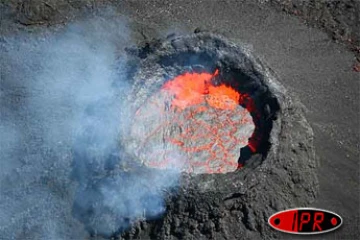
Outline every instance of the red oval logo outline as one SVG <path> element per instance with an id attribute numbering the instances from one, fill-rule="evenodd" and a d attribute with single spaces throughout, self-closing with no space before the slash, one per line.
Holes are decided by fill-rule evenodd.
<path id="1" fill-rule="evenodd" d="M 275 230 L 291 234 L 304 235 L 309 235 L 320 234 L 330 232 L 335 230 L 339 228 L 343 224 L 343 220 L 341 216 L 334 212 L 328 210 L 308 207 L 309 208 L 295 208 L 283 210 L 276 213 L 272 215 L 268 218 L 268 224 Z"/>

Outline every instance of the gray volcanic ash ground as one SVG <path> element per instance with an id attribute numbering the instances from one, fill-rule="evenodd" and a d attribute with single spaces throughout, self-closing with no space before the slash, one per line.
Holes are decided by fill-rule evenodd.
<path id="1" fill-rule="evenodd" d="M 344 4 L 324 4 L 314 0 L 307 4 L 291 4 L 280 1 L 237 2 L 233 1 L 184 2 L 140 1 L 31 1 L 0 1 L 0 52 L 1 79 L 0 86 L 0 236 L 5 239 L 100 239 L 113 237 L 117 239 L 232 239 L 286 238 L 290 237 L 271 230 L 266 219 L 275 212 L 290 207 L 315 206 L 339 213 L 345 220 L 344 226 L 324 238 L 356 239 L 359 233 L 358 158 L 359 137 L 355 127 L 359 125 L 359 77 L 356 69 L 358 37 L 355 30 L 359 23 L 353 9 L 360 7 L 351 0 Z M 165 84 L 184 74 L 208 74 L 213 91 L 200 89 L 202 102 L 191 94 L 196 104 L 181 110 L 170 107 L 185 100 L 163 90 Z M 217 87 L 231 88 L 236 92 L 249 94 L 256 104 L 256 114 L 243 104 L 234 107 L 234 91 L 220 96 Z M 318 29 L 311 28 L 277 9 L 283 9 L 326 31 L 351 49 L 335 43 Z M 249 155 L 249 142 L 259 147 L 257 153 Z M 245 162 L 245 168 L 237 169 L 238 157 Z M 256 140 L 245 141 L 253 133 Z"/>

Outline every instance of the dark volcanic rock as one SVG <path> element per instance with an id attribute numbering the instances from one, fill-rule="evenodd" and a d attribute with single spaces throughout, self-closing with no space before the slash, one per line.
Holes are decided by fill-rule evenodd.
<path id="1" fill-rule="evenodd" d="M 310 25 L 322 28 L 335 40 L 344 43 L 353 50 L 360 62 L 360 33 L 358 29 L 360 28 L 360 19 L 359 15 L 360 11 L 360 2 L 356 0 L 336 1 L 331 1 L 313 0 L 307 1 L 289 0 L 269 0 L 273 5 L 287 12 L 298 16 L 306 21 Z"/>

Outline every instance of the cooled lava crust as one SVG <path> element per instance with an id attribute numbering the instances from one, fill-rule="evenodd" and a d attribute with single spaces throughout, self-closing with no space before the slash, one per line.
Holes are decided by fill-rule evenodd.
<path id="1" fill-rule="evenodd" d="M 204 69 L 191 70 L 179 75 L 173 79 L 167 81 L 157 93 L 152 95 L 136 112 L 131 125 L 131 131 L 127 135 L 133 138 L 133 146 L 135 145 L 136 158 L 140 159 L 146 166 L 154 168 L 179 170 L 184 172 L 198 174 L 205 173 L 209 174 L 216 173 L 225 173 L 242 167 L 247 158 L 261 150 L 262 141 L 264 124 L 261 120 L 261 114 L 252 98 L 247 93 L 243 93 L 229 85 L 221 82 L 222 77 L 217 68 L 212 75 Z M 247 151 L 247 155 L 239 153 Z"/>
<path id="2" fill-rule="evenodd" d="M 122 156 L 129 160 L 124 163 L 109 176 L 96 179 L 78 194 L 79 204 L 74 204 L 75 214 L 85 225 L 88 230 L 95 234 L 103 234 L 97 224 L 113 230 L 116 237 L 124 239 L 268 239 L 276 237 L 277 233 L 270 228 L 266 221 L 273 213 L 291 207 L 307 206 L 315 198 L 318 184 L 315 172 L 315 152 L 313 146 L 313 132 L 303 114 L 303 105 L 281 85 L 277 76 L 246 47 L 231 42 L 219 35 L 201 32 L 185 36 L 171 36 L 164 40 L 155 40 L 137 48 L 128 49 L 128 63 L 132 70 L 127 73 L 132 89 L 127 95 L 123 119 L 128 119 L 129 124 L 122 131 L 120 143 Z M 141 220 L 129 219 L 129 216 L 119 216 L 112 212 L 105 206 L 101 207 L 101 198 L 95 203 L 84 204 L 84 196 L 90 194 L 94 196 L 103 186 L 116 183 L 118 176 L 140 177 L 148 180 L 141 183 L 144 187 L 151 186 L 151 178 L 166 174 L 167 168 L 175 168 L 181 171 L 180 183 L 174 188 L 157 190 L 165 195 L 166 211 L 162 216 L 151 216 Z M 249 138 L 236 144 L 227 138 L 222 149 L 236 155 L 226 158 L 222 155 L 218 158 L 210 152 L 216 150 L 211 138 L 211 127 L 213 123 L 218 129 L 222 121 L 208 122 L 208 131 L 196 132 L 199 127 L 191 130 L 193 135 L 206 133 L 210 142 L 201 142 L 204 137 L 198 137 L 195 142 L 200 141 L 194 145 L 185 141 L 193 141 L 179 125 L 186 125 L 186 118 L 180 124 L 173 119 L 174 115 L 184 116 L 194 107 L 201 112 L 209 112 L 210 106 L 229 113 L 229 118 L 236 122 L 237 113 L 243 113 L 247 120 L 247 131 L 243 136 Z M 190 97 L 191 101 L 180 101 L 179 96 L 188 96 L 187 92 L 171 91 L 175 80 L 192 74 L 192 81 L 201 75 L 200 81 L 209 85 L 196 90 L 195 96 Z M 172 164 L 163 156 L 166 149 L 174 153 L 171 157 L 177 159 L 191 155 L 187 161 L 197 162 L 191 166 Z M 225 102 L 220 96 L 215 102 L 209 87 L 215 88 L 216 97 L 220 86 L 228 93 Z M 128 222 L 130 227 L 126 229 L 116 229 L 116 222 Z M 239 123 L 235 125 L 227 123 L 223 127 L 227 133 L 226 128 L 231 129 L 244 127 Z M 202 150 L 199 155 L 184 150 Z M 210 150 L 204 147 L 199 149 L 197 144 L 214 147 Z M 220 165 L 208 165 L 212 161 L 220 161 Z M 159 156 L 161 162 L 153 162 L 154 156 Z M 230 163 L 221 165 L 224 159 L 228 159 Z M 243 168 L 238 168 L 238 163 L 244 164 Z M 206 121 L 200 117 L 197 121 Z M 186 153 L 181 157 L 181 151 Z"/>

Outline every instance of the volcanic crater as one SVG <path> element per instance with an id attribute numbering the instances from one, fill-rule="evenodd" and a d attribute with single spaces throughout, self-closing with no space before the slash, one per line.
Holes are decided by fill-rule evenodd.
<path id="1" fill-rule="evenodd" d="M 277 234 L 267 225 L 267 220 L 274 212 L 290 207 L 297 207 L 306 205 L 313 201 L 316 195 L 318 182 L 315 172 L 316 160 L 313 145 L 313 132 L 305 118 L 303 105 L 281 85 L 279 77 L 247 47 L 240 44 L 236 44 L 219 35 L 205 32 L 199 32 L 184 36 L 173 35 L 163 40 L 155 40 L 147 43 L 142 47 L 126 49 L 128 54 L 127 63 L 133 68 L 127 73 L 132 89 L 127 94 L 123 119 L 131 119 L 130 124 L 123 127 L 120 142 L 122 154 L 132 161 L 122 161 L 121 166 L 109 177 L 98 180 L 78 197 L 80 201 L 88 190 L 92 195 L 103 186 L 116 179 L 118 175 L 142 176 L 147 180 L 174 170 L 181 173 L 178 187 L 167 189 L 156 189 L 165 197 L 165 207 L 164 214 L 156 217 L 144 214 L 144 219 L 132 219 L 128 216 L 119 216 L 105 207 L 106 211 L 101 211 L 101 199 L 94 211 L 90 211 L 86 207 L 76 206 L 77 216 L 87 227 L 90 232 L 102 235 L 95 222 L 101 221 L 103 226 L 109 219 L 116 219 L 113 229 L 114 235 L 122 239 L 232 239 L 242 235 L 244 239 L 272 238 Z M 116 229 L 117 222 L 129 222 L 129 229 Z M 146 190 L 152 184 L 150 180 L 141 183 Z"/>
<path id="2" fill-rule="evenodd" d="M 255 155 L 264 160 L 271 145 L 269 139 L 274 121 L 279 113 L 280 107 L 278 101 L 271 88 L 259 71 L 255 69 L 252 60 L 233 46 L 228 46 L 219 39 L 213 39 L 203 35 L 195 43 L 193 39 L 173 39 L 169 42 L 169 46 L 164 45 L 155 52 L 151 53 L 149 46 L 143 52 L 137 53 L 144 59 L 142 68 L 135 77 L 134 91 L 129 102 L 134 103 L 135 109 L 134 120 L 129 132 L 122 134 L 130 137 L 125 140 L 128 152 L 132 152 L 145 166 L 164 169 L 176 168 L 189 173 L 224 173 L 240 169 L 248 159 Z"/>

